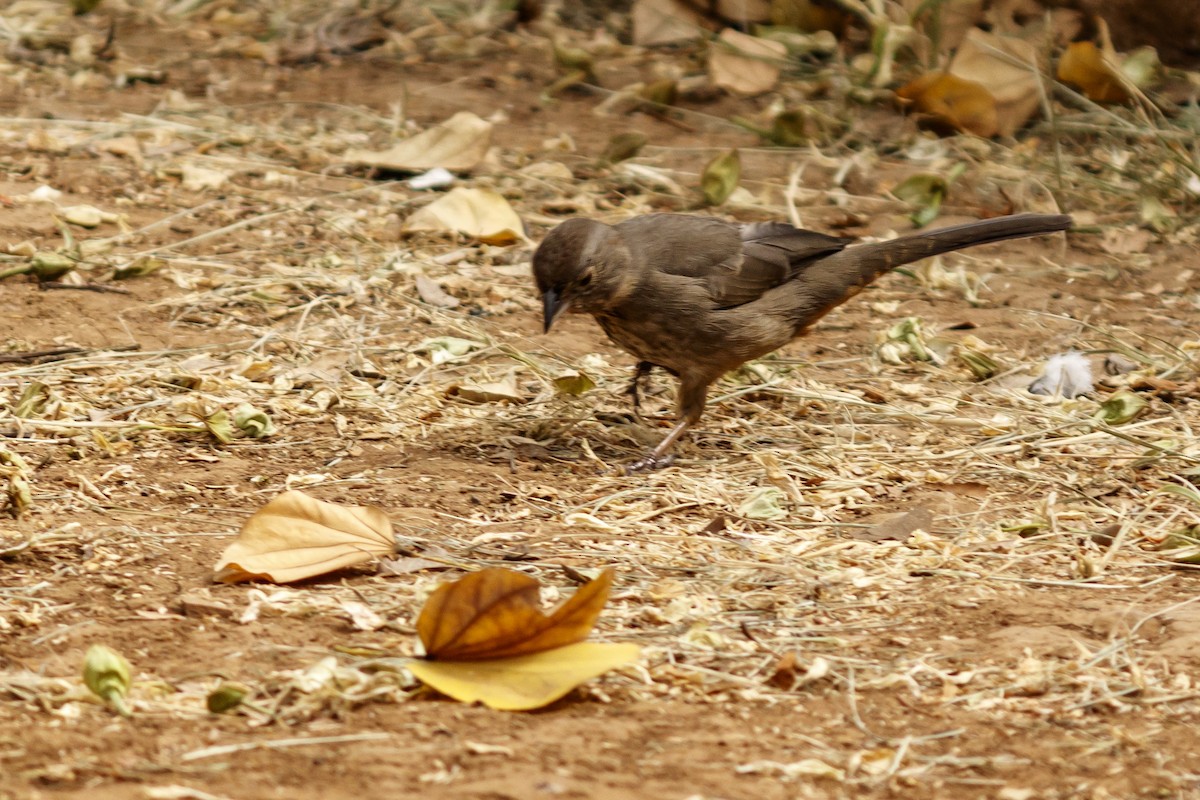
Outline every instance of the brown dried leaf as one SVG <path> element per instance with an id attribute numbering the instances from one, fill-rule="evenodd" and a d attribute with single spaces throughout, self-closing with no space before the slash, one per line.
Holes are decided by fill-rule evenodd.
<path id="1" fill-rule="evenodd" d="M 950 66 L 949 72 L 959 78 L 979 84 L 991 94 L 995 101 L 997 133 L 1002 136 L 1010 136 L 1027 123 L 1039 108 L 1041 100 L 1039 89 L 1037 50 L 1033 43 L 1016 37 L 996 35 L 974 28 L 968 31 Z"/>
<path id="2" fill-rule="evenodd" d="M 415 284 L 418 295 L 423 302 L 441 308 L 456 308 L 460 303 L 459 299 L 445 291 L 439 283 L 424 275 L 416 275 Z"/>
<path id="3" fill-rule="evenodd" d="M 404 223 L 404 231 L 456 231 L 489 244 L 504 245 L 524 239 L 524 226 L 517 213 L 503 196 L 491 190 L 461 187 L 452 190 L 442 197 L 412 214 Z"/>
<path id="4" fill-rule="evenodd" d="M 1059 80 L 1076 86 L 1091 100 L 1104 103 L 1124 103 L 1132 99 L 1117 64 L 1091 41 L 1081 41 L 1069 44 L 1060 58 L 1056 74 Z"/>
<path id="5" fill-rule="evenodd" d="M 709 54 L 708 67 L 710 79 L 715 86 L 744 95 L 756 95 L 772 90 L 778 82 L 781 70 L 781 64 L 787 53 L 787 47 L 779 42 L 758 38 L 727 27 L 719 36 L 719 42 L 712 47 Z"/>
<path id="6" fill-rule="evenodd" d="M 453 171 L 470 170 L 482 161 L 490 145 L 493 124 L 468 111 L 460 111 L 444 122 L 402 141 L 385 151 L 353 149 L 346 152 L 346 160 L 358 165 L 396 171 L 408 171 L 419 172 L 438 167 Z"/>
<path id="7" fill-rule="evenodd" d="M 913 103 L 915 110 L 932 116 L 938 121 L 954 130 L 971 133 L 984 137 L 996 136 L 998 128 L 995 98 L 980 84 L 962 79 L 949 73 L 930 73 L 917 78 L 897 91 L 898 96 Z"/>
<path id="8" fill-rule="evenodd" d="M 394 545 L 391 524 L 383 511 L 375 507 L 344 506 L 317 500 L 297 490 L 290 490 L 276 497 L 247 520 L 238 537 L 223 553 L 215 568 L 214 580 L 229 583 L 259 579 L 287 583 L 323 574 L 393 553 Z"/>
<path id="9" fill-rule="evenodd" d="M 653 46 L 695 40 L 709 25 L 705 17 L 680 0 L 636 0 L 631 11 L 634 43 L 641 46 Z"/>
<path id="10" fill-rule="evenodd" d="M 520 573 L 500 568 L 488 568 L 439 587 L 425 604 L 417 623 L 417 630 L 429 660 L 446 661 L 476 661 L 528 655 L 579 642 L 586 638 L 608 598 L 614 574 L 610 568 L 582 587 L 569 599 L 548 616 L 539 608 L 539 584 L 535 579 Z"/>
<path id="11" fill-rule="evenodd" d="M 905 541 L 915 530 L 923 530 L 928 531 L 933 522 L 933 514 L 929 509 L 923 506 L 919 506 L 906 512 L 889 518 L 862 531 L 851 534 L 852 538 L 868 541 L 877 541 L 890 540 Z"/>

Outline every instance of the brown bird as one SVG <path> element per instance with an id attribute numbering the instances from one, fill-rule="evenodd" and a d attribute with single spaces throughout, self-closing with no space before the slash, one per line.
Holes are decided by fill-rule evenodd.
<path id="1" fill-rule="evenodd" d="M 666 466 L 673 444 L 703 415 L 708 387 L 723 374 L 787 344 L 886 271 L 923 258 L 971 246 L 1070 229 L 1070 216 L 1029 214 L 1002 217 L 911 234 L 888 241 L 852 245 L 850 239 L 835 237 L 777 222 L 741 224 L 710 217 L 654 213 L 610 225 L 584 218 L 570 219 L 551 230 L 533 255 L 533 271 L 542 297 L 545 332 L 566 311 L 592 314 L 611 340 L 639 360 L 630 390 L 637 408 L 639 380 L 656 365 L 679 379 L 677 424 L 647 456 L 629 467 L 630 471 Z"/>

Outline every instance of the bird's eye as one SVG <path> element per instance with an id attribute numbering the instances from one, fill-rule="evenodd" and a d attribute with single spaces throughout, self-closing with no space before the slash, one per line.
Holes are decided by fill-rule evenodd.
<path id="1" fill-rule="evenodd" d="M 586 274 L 578 280 L 578 286 L 582 288 L 586 287 L 591 283 L 592 277 L 591 273 Z"/>

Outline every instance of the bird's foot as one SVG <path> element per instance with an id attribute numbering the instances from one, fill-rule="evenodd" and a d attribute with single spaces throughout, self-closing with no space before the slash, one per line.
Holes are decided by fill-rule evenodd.
<path id="1" fill-rule="evenodd" d="M 625 469 L 625 473 L 628 475 L 660 469 L 670 466 L 675 460 L 675 454 L 669 454 L 659 457 L 650 454 L 643 458 L 628 465 Z"/>
<path id="2" fill-rule="evenodd" d="M 642 417 L 640 409 L 640 393 L 641 383 L 644 378 L 649 375 L 652 370 L 654 365 L 649 362 L 641 361 L 636 365 L 634 374 L 630 383 L 626 390 L 626 394 L 630 395 L 633 408 L 633 412 L 635 419 L 641 421 Z"/>

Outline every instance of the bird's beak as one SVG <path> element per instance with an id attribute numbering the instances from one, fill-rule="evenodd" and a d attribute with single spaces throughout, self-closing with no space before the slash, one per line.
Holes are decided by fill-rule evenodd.
<path id="1" fill-rule="evenodd" d="M 570 301 L 563 301 L 560 294 L 556 289 L 550 289 L 543 293 L 543 312 L 544 332 L 548 333 L 557 318 L 569 309 Z"/>

